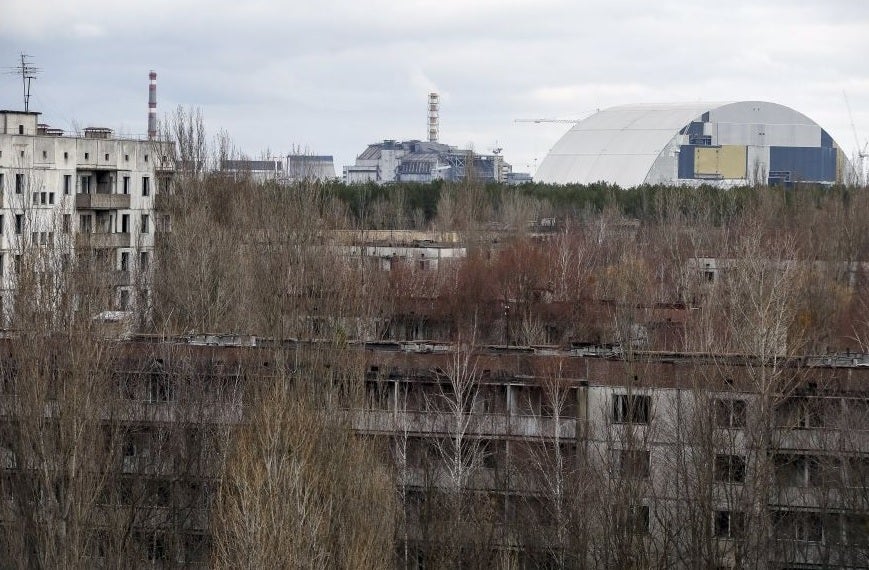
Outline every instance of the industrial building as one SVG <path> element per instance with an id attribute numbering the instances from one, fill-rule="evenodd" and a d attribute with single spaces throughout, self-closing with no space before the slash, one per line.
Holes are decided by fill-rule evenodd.
<path id="1" fill-rule="evenodd" d="M 505 162 L 499 153 L 486 155 L 476 154 L 472 150 L 462 149 L 437 142 L 385 140 L 381 143 L 370 144 L 357 158 L 355 164 L 344 167 L 344 182 L 348 184 L 403 182 L 430 182 L 436 180 L 460 180 L 471 174 L 476 180 L 502 182 L 511 171 L 511 166 Z"/>
<path id="2" fill-rule="evenodd" d="M 769 102 L 746 101 L 725 103 L 691 103 L 617 106 L 600 111 L 576 123 L 554 146 L 541 163 L 535 177 L 539 182 L 560 184 L 605 182 L 628 188 L 644 184 L 713 184 L 723 186 L 750 184 L 791 184 L 803 182 L 829 184 L 848 181 L 853 175 L 851 164 L 827 131 L 806 116 L 785 106 Z"/>
<path id="3" fill-rule="evenodd" d="M 257 182 L 273 181 L 283 185 L 305 181 L 327 181 L 337 179 L 332 155 L 289 154 L 284 157 L 277 157 L 258 160 L 242 159 L 222 160 L 220 166 L 221 171 L 239 178 L 250 178 Z"/>
<path id="4" fill-rule="evenodd" d="M 406 182 L 430 182 L 436 180 L 460 180 L 469 177 L 482 181 L 505 182 L 512 171 L 512 166 L 504 161 L 500 149 L 496 149 L 490 154 L 478 154 L 469 149 L 462 149 L 439 142 L 439 97 L 437 93 L 430 93 L 428 101 L 428 141 L 417 140 L 401 141 L 387 139 L 380 143 L 371 144 L 357 157 L 354 165 L 345 165 L 343 172 L 343 180 L 347 184 Z"/>
<path id="5" fill-rule="evenodd" d="M 327 155 L 289 154 L 286 158 L 286 174 L 289 182 L 314 181 L 328 181 L 337 179 L 333 156 Z"/>

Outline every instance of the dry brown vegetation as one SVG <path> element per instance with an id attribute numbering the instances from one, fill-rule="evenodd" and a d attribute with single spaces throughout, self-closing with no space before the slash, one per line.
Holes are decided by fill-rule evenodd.
<path id="1" fill-rule="evenodd" d="M 163 201 L 153 275 L 137 280 L 135 331 L 163 338 L 200 333 L 235 333 L 268 339 L 255 362 L 229 366 L 217 353 L 207 365 L 161 343 L 129 360 L 92 317 L 114 305 L 113 268 L 71 247 L 22 249 L 2 359 L 3 560 L 0 568 L 144 567 L 294 568 L 637 568 L 716 567 L 724 556 L 738 567 L 765 568 L 781 555 L 780 527 L 812 534 L 814 519 L 781 522 L 766 506 L 773 496 L 789 492 L 781 482 L 780 431 L 794 397 L 802 397 L 811 371 L 793 362 L 807 355 L 869 351 L 869 190 L 862 188 L 639 189 L 486 187 L 471 180 L 453 186 L 373 188 L 306 183 L 288 187 L 214 171 L 199 118 L 176 116 L 177 178 Z M 652 351 L 706 355 L 684 392 L 690 403 L 651 414 L 626 403 L 618 427 L 579 417 L 578 384 L 556 360 L 510 403 L 501 403 L 498 382 L 476 361 L 479 348 L 493 345 L 615 348 L 622 367 L 612 382 L 632 398 L 656 383 L 643 375 Z M 825 485 L 800 491 L 818 506 L 811 516 L 866 519 L 865 431 L 869 425 L 864 391 L 837 413 L 803 409 L 801 417 L 827 414 L 839 439 L 822 444 Z M 399 260 L 383 271 L 381 259 L 351 252 L 378 228 L 455 232 L 465 255 L 428 270 Z M 357 342 L 446 341 L 455 347 L 446 366 L 430 371 L 422 388 L 371 369 Z M 722 410 L 709 388 L 731 380 L 729 354 L 742 355 L 738 391 L 753 394 L 738 436 L 712 422 Z M 511 407 L 545 428 L 505 439 L 479 436 Z M 831 541 L 820 556 L 829 565 L 867 563 L 866 547 L 842 551 Z M 382 408 L 390 419 L 387 432 L 359 428 L 361 414 Z M 733 506 L 728 539 L 721 543 L 720 504 Z M 645 453 L 660 441 L 671 443 L 650 469 Z M 223 137 L 212 154 L 225 157 L 231 145 Z M 425 422 L 441 422 L 437 437 L 426 436 Z"/>

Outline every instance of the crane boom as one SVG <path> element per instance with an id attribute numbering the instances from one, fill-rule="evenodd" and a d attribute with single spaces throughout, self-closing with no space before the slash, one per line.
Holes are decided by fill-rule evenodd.
<path id="1" fill-rule="evenodd" d="M 845 91 L 843 91 L 843 96 L 845 101 L 852 130 L 855 142 L 855 148 L 857 153 L 860 158 L 866 157 L 866 146 L 864 145 L 863 149 L 861 149 L 858 136 L 857 131 L 849 101 L 847 95 Z"/>
<path id="2" fill-rule="evenodd" d="M 516 123 L 575 123 L 579 121 L 579 119 L 556 119 L 544 118 L 532 119 L 518 118 L 513 120 Z"/>

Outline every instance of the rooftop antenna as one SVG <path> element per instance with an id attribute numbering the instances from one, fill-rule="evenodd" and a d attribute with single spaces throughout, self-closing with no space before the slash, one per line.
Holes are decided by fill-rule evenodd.
<path id="1" fill-rule="evenodd" d="M 21 52 L 20 57 L 20 63 L 15 67 L 10 69 L 9 74 L 20 75 L 22 79 L 23 94 L 24 102 L 24 111 L 29 113 L 29 106 L 31 82 L 42 71 L 34 66 L 30 60 L 32 59 L 30 55 Z"/>

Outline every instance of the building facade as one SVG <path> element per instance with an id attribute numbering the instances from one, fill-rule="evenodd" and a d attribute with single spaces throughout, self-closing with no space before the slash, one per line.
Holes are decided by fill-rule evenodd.
<path id="1" fill-rule="evenodd" d="M 105 308 L 126 310 L 134 300 L 131 285 L 136 276 L 146 276 L 153 260 L 155 242 L 154 235 L 167 221 L 159 217 L 155 208 L 155 195 L 167 190 L 171 179 L 173 154 L 169 145 L 157 141 L 115 137 L 109 128 L 86 128 L 81 135 L 65 136 L 62 131 L 38 123 L 39 112 L 0 111 L 0 189 L 3 193 L 0 211 L 0 271 L 4 306 L 9 306 L 16 281 L 16 272 L 26 251 L 58 252 L 73 256 L 87 250 L 116 281 L 115 307 Z M 52 259 L 50 255 L 43 254 L 33 257 L 43 264 Z"/>

